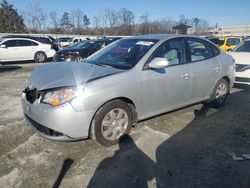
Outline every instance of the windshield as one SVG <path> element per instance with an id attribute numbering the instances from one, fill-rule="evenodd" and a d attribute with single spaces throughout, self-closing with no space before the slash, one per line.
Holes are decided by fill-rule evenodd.
<path id="1" fill-rule="evenodd" d="M 84 48 L 88 48 L 92 45 L 96 43 L 93 41 L 91 41 L 87 40 L 89 41 L 84 41 L 77 43 L 71 47 Z"/>
<path id="2" fill-rule="evenodd" d="M 213 43 L 217 45 L 221 45 L 222 43 L 222 41 L 218 38 L 210 38 L 209 40 L 213 42 Z"/>
<path id="3" fill-rule="evenodd" d="M 95 54 L 87 59 L 87 63 L 98 64 L 96 65 L 105 66 L 110 66 L 116 68 L 125 69 L 129 69 L 136 65 L 141 58 L 158 42 L 158 40 L 144 39 L 123 39 L 113 43 Z"/>
<path id="4" fill-rule="evenodd" d="M 241 43 L 232 50 L 232 51 L 237 52 L 250 52 L 250 41 L 246 41 L 242 43 Z"/>
<path id="5" fill-rule="evenodd" d="M 219 45 L 223 45 L 225 41 L 225 39 L 219 39 L 218 44 Z"/>
<path id="6" fill-rule="evenodd" d="M 69 42 L 67 41 L 72 40 L 72 38 L 59 38 L 58 41 L 61 42 Z"/>

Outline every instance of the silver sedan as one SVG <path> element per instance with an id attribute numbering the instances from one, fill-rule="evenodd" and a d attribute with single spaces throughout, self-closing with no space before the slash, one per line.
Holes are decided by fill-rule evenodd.
<path id="1" fill-rule="evenodd" d="M 24 116 L 28 123 L 32 127 L 42 136 L 52 140 L 78 140 L 90 137 L 105 146 L 116 144 L 121 136 L 129 133 L 132 125 L 141 120 L 199 102 L 205 101 L 209 104 L 218 107 L 224 103 L 234 83 L 235 75 L 235 66 L 231 56 L 221 51 L 209 41 L 196 37 L 177 35 L 145 35 L 122 39 L 104 48 L 91 56 L 82 63 L 69 63 L 65 62 L 39 65 L 32 73 L 29 79 L 30 84 L 22 93 L 22 105 Z"/>

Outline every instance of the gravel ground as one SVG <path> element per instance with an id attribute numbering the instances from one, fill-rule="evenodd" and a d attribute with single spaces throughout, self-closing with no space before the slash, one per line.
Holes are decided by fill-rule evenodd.
<path id="1" fill-rule="evenodd" d="M 53 142 L 40 137 L 27 125 L 23 119 L 20 102 L 20 93 L 27 84 L 27 78 L 36 64 L 29 63 L 25 64 L 0 65 L 0 183 L 1 187 L 30 187 L 34 188 L 39 187 L 137 187 L 211 187 L 235 188 L 239 187 L 250 188 L 250 87 L 237 86 L 232 91 L 225 105 L 218 110 L 206 107 L 200 104 L 152 118 L 138 123 L 136 127 L 132 129 L 131 136 L 126 143 L 106 148 L 100 146 L 89 140 L 74 142 Z"/>

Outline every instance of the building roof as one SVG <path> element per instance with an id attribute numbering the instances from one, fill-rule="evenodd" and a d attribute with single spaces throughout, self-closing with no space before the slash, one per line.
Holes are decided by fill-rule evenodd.
<path id="1" fill-rule="evenodd" d="M 185 29 L 192 28 L 192 26 L 182 23 L 181 24 L 173 26 L 173 29 L 176 30 L 181 30 Z"/>

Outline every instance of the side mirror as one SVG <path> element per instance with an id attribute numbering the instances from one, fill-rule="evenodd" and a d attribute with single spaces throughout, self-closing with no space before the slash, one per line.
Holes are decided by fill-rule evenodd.
<path id="1" fill-rule="evenodd" d="M 167 59 L 163 58 L 156 57 L 158 58 L 154 58 L 149 64 L 148 67 L 150 68 L 157 69 L 161 69 L 165 68 L 169 65 L 169 61 Z"/>
<path id="2" fill-rule="evenodd" d="M 6 46 L 7 45 L 4 44 L 0 45 L 0 48 L 6 48 Z"/>

